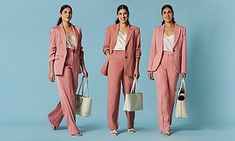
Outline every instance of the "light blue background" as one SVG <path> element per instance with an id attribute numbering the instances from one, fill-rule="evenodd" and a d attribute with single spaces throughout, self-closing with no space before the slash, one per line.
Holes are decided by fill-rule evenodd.
<path id="1" fill-rule="evenodd" d="M 70 137 L 65 129 L 65 122 L 63 122 L 61 130 L 55 132 L 51 131 L 47 118 L 47 113 L 51 111 L 56 105 L 58 101 L 58 97 L 57 84 L 48 82 L 48 60 L 49 34 L 50 30 L 56 23 L 58 19 L 60 7 L 64 4 L 70 4 L 73 8 L 73 16 L 72 23 L 82 27 L 83 35 L 83 44 L 85 52 L 85 59 L 89 75 L 90 94 L 94 101 L 93 106 L 92 117 L 88 118 L 77 117 L 77 124 L 85 135 L 78 140 L 92 141 L 97 140 L 103 141 L 118 140 L 140 141 L 149 140 L 219 140 L 226 138 L 233 139 L 234 135 L 235 114 L 234 110 L 235 90 L 235 61 L 234 34 L 235 12 L 233 0 L 174 0 L 170 1 L 160 0 L 51 0 L 0 0 L 0 65 L 1 69 L 0 78 L 0 140 L 18 141 L 77 140 L 78 138 L 74 137 Z M 126 132 L 126 119 L 122 110 L 123 100 L 123 96 L 120 106 L 120 113 L 119 118 L 121 134 L 117 137 L 112 137 L 108 134 L 106 118 L 106 79 L 99 71 L 102 64 L 105 60 L 102 50 L 106 26 L 114 23 L 116 16 L 116 9 L 119 4 L 124 4 L 128 5 L 130 12 L 130 22 L 135 25 L 141 28 L 142 55 L 140 67 L 141 76 L 140 81 L 140 90 L 144 92 L 144 111 L 137 112 L 135 125 L 138 132 L 134 135 L 128 135 Z M 148 80 L 147 75 L 147 65 L 153 27 L 161 23 L 160 8 L 167 3 L 171 4 L 175 11 L 175 19 L 177 23 L 187 27 L 188 69 L 186 84 L 189 97 L 189 110 L 190 114 L 188 119 L 178 119 L 174 118 L 173 125 L 173 135 L 167 138 L 161 136 L 157 130 L 157 113 L 155 89 L 155 82 Z"/>

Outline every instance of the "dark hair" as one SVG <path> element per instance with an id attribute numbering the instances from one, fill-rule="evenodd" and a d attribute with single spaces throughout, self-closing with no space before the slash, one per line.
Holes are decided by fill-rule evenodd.
<path id="1" fill-rule="evenodd" d="M 117 9 L 117 14 L 118 16 L 118 12 L 122 9 L 125 9 L 127 12 L 129 17 L 129 11 L 127 6 L 125 5 L 119 5 Z M 120 22 L 118 18 L 117 18 L 115 22 L 117 24 Z M 128 19 L 127 22 L 129 24 L 130 24 Z"/>
<path id="2" fill-rule="evenodd" d="M 62 14 L 62 11 L 67 8 L 70 8 L 71 10 L 72 12 L 72 10 L 71 6 L 67 5 L 63 5 L 60 9 L 60 14 Z M 57 25 L 60 25 L 62 22 L 62 18 L 60 17 L 57 23 Z"/>
<path id="3" fill-rule="evenodd" d="M 161 10 L 161 14 L 162 14 L 164 9 L 167 8 L 171 9 L 171 10 L 173 13 L 174 15 L 174 11 L 171 5 L 167 4 L 163 6 Z M 175 23 L 176 23 L 174 19 L 174 16 L 172 20 L 174 24 Z M 162 23 L 162 25 L 166 22 L 163 20 Z"/>

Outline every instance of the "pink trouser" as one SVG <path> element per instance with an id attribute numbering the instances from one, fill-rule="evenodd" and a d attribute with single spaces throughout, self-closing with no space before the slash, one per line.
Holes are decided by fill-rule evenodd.
<path id="1" fill-rule="evenodd" d="M 48 116 L 50 123 L 56 127 L 59 127 L 60 124 L 64 116 L 65 116 L 66 121 L 67 123 L 67 127 L 70 134 L 75 134 L 79 132 L 79 130 L 76 125 L 75 114 L 74 112 L 75 108 L 75 94 L 78 84 L 78 75 L 75 74 L 73 69 L 74 67 L 73 66 L 74 54 L 73 49 L 67 49 L 67 56 L 64 69 L 63 75 L 56 76 L 58 85 L 60 100 L 60 101 L 56 107 L 52 112 L 48 114 Z"/>
<path id="2" fill-rule="evenodd" d="M 176 87 L 179 74 L 179 73 L 176 72 L 174 56 L 174 53 L 170 52 L 164 52 L 163 55 L 161 62 L 158 69 L 154 72 L 154 78 L 156 82 L 157 92 L 158 113 L 158 122 L 159 128 L 161 132 L 165 131 L 169 131 L 171 126 L 173 109 L 174 106 L 175 96 Z"/>
<path id="3" fill-rule="evenodd" d="M 108 125 L 109 129 L 118 129 L 118 119 L 119 107 L 120 93 L 121 81 L 122 83 L 123 90 L 124 96 L 124 100 L 125 98 L 125 94 L 130 93 L 131 87 L 133 82 L 133 78 L 130 77 L 125 75 L 124 73 L 125 55 L 125 51 L 114 51 L 111 55 L 109 59 L 108 76 L 108 106 L 107 104 L 108 110 Z M 126 110 L 126 114 L 128 122 L 128 128 L 133 128 L 134 126 L 134 124 L 135 112 L 127 112 Z"/>

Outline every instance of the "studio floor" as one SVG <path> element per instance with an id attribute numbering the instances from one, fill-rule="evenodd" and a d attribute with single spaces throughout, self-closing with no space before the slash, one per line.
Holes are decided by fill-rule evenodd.
<path id="1" fill-rule="evenodd" d="M 84 135 L 81 137 L 73 137 L 69 135 L 67 131 L 64 120 L 58 130 L 54 131 L 51 128 L 49 124 L 46 120 L 42 121 L 23 121 L 5 122 L 0 124 L 0 140 L 3 141 L 71 141 L 75 140 L 86 141 L 144 141 L 224 141 L 234 140 L 235 136 L 235 128 L 231 126 L 226 126 L 196 127 L 192 127 L 189 125 L 173 125 L 172 129 L 172 133 L 169 137 L 165 137 L 158 132 L 156 123 L 148 121 L 138 121 L 138 125 L 136 127 L 137 132 L 134 134 L 128 134 L 125 125 L 125 121 L 120 121 L 120 127 L 118 136 L 111 136 L 107 128 L 107 124 L 101 121 L 91 121 L 91 119 L 81 119 L 76 119 L 81 121 L 77 124 Z"/>

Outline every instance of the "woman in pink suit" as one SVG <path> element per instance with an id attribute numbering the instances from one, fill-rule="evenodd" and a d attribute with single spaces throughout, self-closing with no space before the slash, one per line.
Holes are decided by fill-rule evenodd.
<path id="1" fill-rule="evenodd" d="M 170 136 L 170 128 L 172 119 L 172 115 L 174 104 L 176 87 L 179 74 L 181 74 L 184 78 L 186 75 L 186 31 L 185 27 L 178 25 L 174 20 L 174 13 L 173 8 L 169 5 L 164 5 L 162 8 L 161 13 L 163 20 L 162 25 L 155 28 L 153 32 L 152 41 L 150 52 L 148 68 L 148 75 L 151 80 L 155 79 L 156 83 L 158 97 L 157 101 L 158 105 L 158 122 L 160 131 L 166 136 Z"/>
<path id="2" fill-rule="evenodd" d="M 129 23 L 129 11 L 127 5 L 120 5 L 117 9 L 117 17 L 116 24 L 107 27 L 106 34 L 103 51 L 108 58 L 109 63 L 107 68 L 108 82 L 108 126 L 110 130 L 110 135 L 118 135 L 118 114 L 119 110 L 120 88 L 122 83 L 123 92 L 125 98 L 125 94 L 130 93 L 131 88 L 134 77 L 139 78 L 139 62 L 141 53 L 140 48 L 140 30 L 138 27 L 134 26 Z M 135 133 L 134 124 L 135 113 L 126 111 L 127 120 L 128 124 L 128 133 Z"/>
<path id="3" fill-rule="evenodd" d="M 81 71 L 85 77 L 89 76 L 85 67 L 84 59 L 83 57 L 84 55 L 81 44 L 82 36 L 81 29 L 77 27 L 70 23 L 72 16 L 72 8 L 68 5 L 63 5 L 60 10 L 60 18 L 57 24 L 57 26 L 53 27 L 50 33 L 50 38 L 49 61 L 49 81 L 54 82 L 56 76 L 59 90 L 60 101 L 54 110 L 50 113 L 48 115 L 49 120 L 53 129 L 56 130 L 59 126 L 64 116 L 67 122 L 67 126 L 69 133 L 73 136 L 81 136 L 81 132 L 76 125 L 76 120 L 74 110 L 75 112 L 75 94 L 78 84 L 78 76 Z"/>

